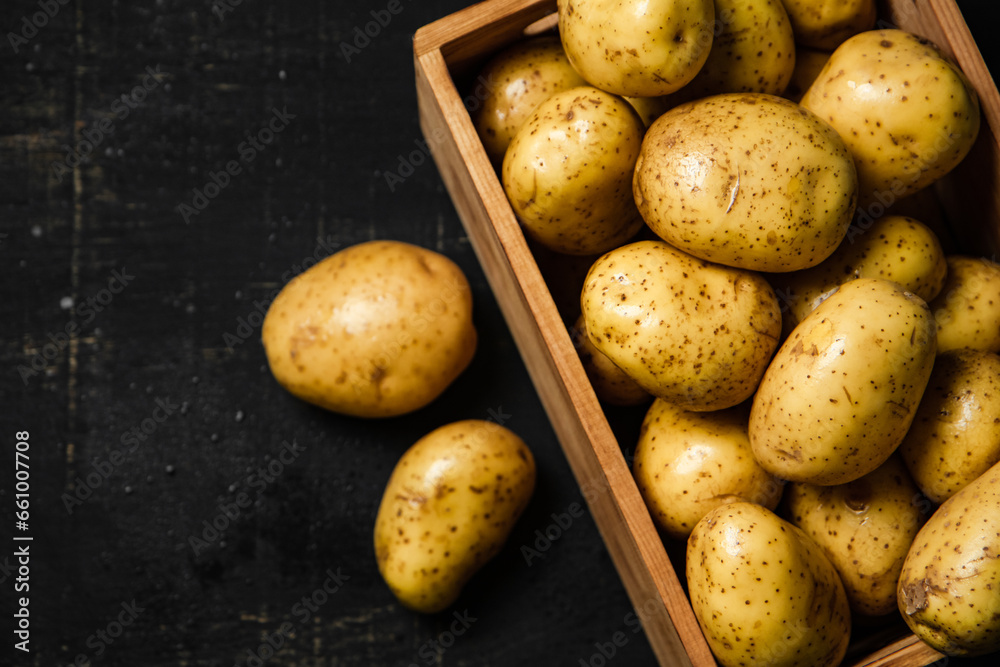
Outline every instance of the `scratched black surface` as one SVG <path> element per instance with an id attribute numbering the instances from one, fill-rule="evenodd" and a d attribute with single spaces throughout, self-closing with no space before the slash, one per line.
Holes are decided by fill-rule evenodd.
<path id="1" fill-rule="evenodd" d="M 428 160 L 391 188 L 385 176 L 419 145 L 411 49 L 415 29 L 466 5 L 466 0 L 401 0 L 400 10 L 359 53 L 340 49 L 389 2 L 244 2 L 219 17 L 209 1 L 171 0 L 131 2 L 70 0 L 25 43 L 0 43 L 3 94 L 0 98 L 0 398 L 2 402 L 0 527 L 0 663 L 22 665 L 106 664 L 111 665 L 253 665 L 267 637 L 282 645 L 268 665 L 603 665 L 596 648 L 621 631 L 628 640 L 607 664 L 654 665 L 648 642 L 635 628 L 628 600 L 589 515 L 579 518 L 530 566 L 519 550 L 581 497 L 435 168 Z M 473 365 L 436 403 L 413 415 L 375 423 L 335 416 L 301 403 L 280 389 L 267 372 L 259 337 L 258 307 L 311 257 L 373 238 L 395 238 L 439 250 L 457 261 L 473 283 L 480 346 Z M 537 493 L 506 548 L 469 586 L 453 609 L 434 617 L 417 616 L 399 607 L 376 572 L 370 535 L 381 491 L 397 458 L 418 436 L 447 421 L 499 415 L 529 442 L 540 466 Z M 13 651 L 13 498 L 13 433 L 31 432 L 30 655 Z M 35 2 L 17 2 L 0 9 L 1 32 L 21 32 L 23 18 L 41 11 Z M 232 161 L 240 168 L 200 211 L 195 197 Z M 279 112 L 285 126 L 261 149 L 240 146 Z M 991 48 L 986 10 L 963 2 L 983 49 Z M 305 448 L 265 483 L 254 471 L 278 464 L 285 441 Z M 52 166 L 77 162 L 69 153 L 88 133 L 97 147 L 72 170 Z M 331 572 L 342 574 L 342 587 L 324 601 L 318 593 Z M 452 642 L 447 634 L 456 613 L 476 620 Z M 86 500 L 66 501 L 89 475 L 96 483 Z M 120 100 L 146 81 L 142 102 Z M 233 511 L 243 493 L 256 502 Z M 217 536 L 205 527 L 214 520 L 224 527 Z M 299 605 L 304 597 L 316 599 L 313 611 Z"/>

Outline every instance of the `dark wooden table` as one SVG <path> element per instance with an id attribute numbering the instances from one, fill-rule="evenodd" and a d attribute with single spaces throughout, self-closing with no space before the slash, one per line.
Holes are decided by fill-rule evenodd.
<path id="1" fill-rule="evenodd" d="M 410 171 L 400 165 L 424 150 L 416 119 L 411 44 L 415 29 L 468 4 L 466 0 L 366 0 L 362 3 L 162 0 L 135 2 L 36 0 L 5 3 L 0 11 L 2 91 L 0 102 L 0 424 L 0 664 L 24 665 L 404 665 L 655 665 L 654 659 L 590 516 L 585 513 L 556 531 L 550 528 L 582 499 L 433 163 L 427 158 Z M 438 401 L 418 413 L 382 422 L 345 418 L 305 405 L 282 390 L 269 375 L 259 337 L 263 311 L 287 279 L 339 248 L 375 238 L 394 238 L 436 249 L 459 262 L 473 285 L 480 346 L 472 366 Z M 504 551 L 472 581 L 452 611 L 423 617 L 401 608 L 376 572 L 372 543 L 373 520 L 387 477 L 400 454 L 421 435 L 448 421 L 499 416 L 533 448 L 539 467 L 537 492 Z M 16 440 L 26 430 L 30 494 L 28 529 L 15 530 Z M 15 598 L 29 595 L 29 654 L 13 650 Z M 985 8 L 963 2 L 980 43 L 992 50 Z M 19 574 L 15 550 L 28 545 L 28 575 Z M 628 640 L 621 648 L 610 643 L 618 631 Z M 30 591 L 14 593 L 19 575 Z"/>

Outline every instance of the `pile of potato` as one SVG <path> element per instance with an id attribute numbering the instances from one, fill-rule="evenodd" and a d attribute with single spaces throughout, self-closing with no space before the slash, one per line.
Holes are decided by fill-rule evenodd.
<path id="1" fill-rule="evenodd" d="M 937 219 L 916 220 L 911 213 L 928 210 L 926 189 L 965 158 L 979 132 L 978 96 L 958 67 L 927 40 L 897 29 L 875 29 L 874 2 L 819 0 L 559 0 L 558 33 L 513 44 L 487 64 L 480 79 L 497 83 L 472 119 L 571 331 L 599 399 L 611 405 L 640 405 L 651 401 L 635 451 L 633 473 L 651 514 L 668 539 L 687 540 L 686 580 L 694 612 L 720 665 L 836 665 L 844 658 L 853 623 L 871 623 L 898 611 L 920 639 L 947 655 L 974 655 L 1000 650 L 1000 266 L 992 261 L 946 253 Z"/>

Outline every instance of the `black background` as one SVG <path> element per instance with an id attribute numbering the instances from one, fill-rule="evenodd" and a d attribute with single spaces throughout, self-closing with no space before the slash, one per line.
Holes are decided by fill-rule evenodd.
<path id="1" fill-rule="evenodd" d="M 30 656 L 13 652 L 14 576 L 0 569 L 0 665 L 66 665 L 82 655 L 99 665 L 241 665 L 287 622 L 294 627 L 269 665 L 601 665 L 595 648 L 621 630 L 629 640 L 608 664 L 656 664 L 591 519 L 576 518 L 538 559 L 527 562 L 520 549 L 582 499 L 442 183 L 430 159 L 390 186 L 385 174 L 399 172 L 401 157 L 421 149 L 413 81 L 412 36 L 417 28 L 467 5 L 467 0 L 400 0 L 402 9 L 364 48 L 345 57 L 342 47 L 389 2 L 244 2 L 219 17 L 209 0 L 70 1 L 16 53 L 6 37 L 0 45 L 0 343 L 0 567 L 13 562 L 14 433 L 31 432 Z M 473 286 L 480 345 L 471 367 L 439 400 L 416 414 L 369 422 L 333 415 L 296 400 L 273 382 L 260 345 L 258 307 L 311 257 L 378 237 L 403 240 L 442 252 L 460 264 Z M 381 493 L 398 456 L 420 436 L 449 421 L 499 416 L 528 442 L 538 461 L 537 492 L 504 551 L 472 581 L 451 611 L 423 617 L 401 608 L 376 572 L 371 531 Z M 195 216 L 178 212 L 232 159 L 243 169 Z M 295 117 L 248 163 L 239 145 L 266 125 L 276 108 Z M 987 9 L 966 1 L 961 5 L 989 63 L 995 62 Z M 293 441 L 306 450 L 262 488 L 251 476 Z M 104 118 L 114 125 L 73 171 L 55 169 Z M 1 32 L 21 32 L 22 18 L 40 12 L 36 2 L 5 2 L 0 17 Z M 346 577 L 341 589 L 307 615 L 295 607 L 338 571 Z M 127 115 L 116 101 L 142 84 L 148 66 L 162 74 Z M 137 447 L 122 436 L 156 416 L 158 401 L 172 411 Z M 100 639 L 132 600 L 142 610 L 110 644 Z M 219 517 L 243 492 L 256 500 L 232 520 Z M 467 631 L 448 641 L 454 612 L 476 619 Z M 79 502 L 66 501 L 96 471 L 91 496 Z M 118 294 L 106 290 L 115 271 L 131 277 Z M 216 538 L 204 526 L 215 519 L 226 526 Z M 21 377 L 34 358 L 39 372 Z"/>

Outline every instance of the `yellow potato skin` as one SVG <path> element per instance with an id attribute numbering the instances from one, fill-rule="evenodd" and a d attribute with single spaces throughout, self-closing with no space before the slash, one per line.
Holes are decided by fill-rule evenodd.
<path id="1" fill-rule="evenodd" d="M 588 336 L 598 349 L 652 395 L 693 411 L 717 410 L 736 405 L 751 396 L 776 347 L 781 324 L 780 309 L 772 289 L 760 275 L 699 260 L 661 241 L 639 241 L 616 249 L 600 257 L 589 270 L 581 295 L 581 307 Z"/>
<path id="2" fill-rule="evenodd" d="M 898 450 L 917 484 L 926 496 L 935 503 L 942 503 L 984 473 L 1000 460 L 1000 356 L 994 353 L 970 349 L 958 349 L 939 354 L 913 423 Z"/>
<path id="3" fill-rule="evenodd" d="M 624 99 L 589 86 L 584 86 L 557 93 L 541 104 L 518 131 L 509 145 L 502 166 L 502 183 L 509 202 L 528 235 L 551 250 L 572 255 L 599 254 L 625 243 L 643 224 L 631 195 L 632 172 L 645 128 L 635 109 Z"/>
<path id="4" fill-rule="evenodd" d="M 897 610 L 896 588 L 904 560 L 913 540 L 932 507 L 928 500 L 920 496 L 920 492 L 898 456 L 893 455 L 871 473 L 843 485 L 823 486 L 794 482 L 788 484 L 785 493 L 787 515 L 792 523 L 800 528 L 822 548 L 839 573 L 853 614 L 866 616 L 883 616 Z"/>
<path id="5" fill-rule="evenodd" d="M 593 86 L 618 95 L 640 97 L 660 96 L 674 92 L 689 82 L 704 64 L 712 45 L 715 19 L 715 6 L 713 0 L 558 0 L 558 25 L 563 46 L 574 68 Z"/>
<path id="6" fill-rule="evenodd" d="M 965 75 L 931 43 L 901 30 L 871 30 L 851 37 L 836 49 L 820 74 L 801 100 L 801 104 L 831 124 L 843 138 L 854 156 L 859 177 L 859 207 L 885 206 L 934 182 L 954 168 L 969 151 L 979 131 L 980 115 L 978 98 Z"/>
<path id="7" fill-rule="evenodd" d="M 824 50 L 833 50 L 847 39 L 860 32 L 870 30 L 876 25 L 876 4 L 874 0 L 782 0 L 792 24 L 796 41 L 803 46 Z"/>
<path id="8" fill-rule="evenodd" d="M 508 146 L 516 132 L 539 104 L 555 93 L 586 84 L 569 63 L 558 36 L 545 35 L 518 42 L 506 48 L 490 60 L 480 73 L 479 79 L 486 82 L 487 93 L 473 113 L 473 121 L 487 154 L 492 162 L 499 167 Z"/>
<path id="9" fill-rule="evenodd" d="M 844 588 L 833 566 L 820 547 L 799 529 L 765 508 L 749 502 L 736 502 L 720 506 L 710 512 L 696 525 L 687 543 L 686 569 L 691 605 L 713 653 L 722 667 L 765 665 L 772 667 L 830 667 L 840 664 L 846 652 L 851 630 L 850 612 Z"/>
<path id="10" fill-rule="evenodd" d="M 461 269 L 445 256 L 414 245 L 393 241 L 373 241 L 352 246 L 329 256 L 289 282 L 270 305 L 262 327 L 262 339 L 270 368 L 277 381 L 293 395 L 331 411 L 359 417 L 390 417 L 414 411 L 433 401 L 470 364 L 478 342 L 472 319 L 471 289 Z"/>
<path id="11" fill-rule="evenodd" d="M 918 533 L 904 563 L 898 586 L 898 607 L 909 627 L 918 637 L 935 649 L 949 656 L 968 656 L 981 655 L 1000 650 L 1000 594 L 1000 511 L 1000 463 L 996 465 L 941 505 Z"/>
<path id="12" fill-rule="evenodd" d="M 893 215 L 887 215 L 875 221 L 867 230 L 852 226 L 841 244 L 831 256 L 816 266 L 802 271 L 773 275 L 772 284 L 786 308 L 785 313 L 785 330 L 790 331 L 840 285 L 858 278 L 878 278 L 894 282 L 928 302 L 940 292 L 944 284 L 947 267 L 944 251 L 934 232 L 924 224 L 912 218 Z"/>
<path id="13" fill-rule="evenodd" d="M 374 532 L 375 553 L 379 570 L 389 587 L 402 604 L 411 609 L 425 613 L 439 612 L 452 604 L 467 581 L 488 561 L 498 553 L 533 493 L 536 471 L 533 456 L 522 440 L 511 431 L 495 423 L 481 420 L 465 420 L 442 426 L 417 441 L 399 460 L 390 477 L 377 513 Z"/>
<path id="14" fill-rule="evenodd" d="M 1000 353 L 1000 266 L 992 260 L 956 255 L 946 257 L 947 274 L 944 286 L 930 305 L 938 326 L 938 348 L 940 352 L 963 348 L 970 348 Z"/>
<path id="15" fill-rule="evenodd" d="M 898 446 L 911 423 L 931 372 L 935 354 L 935 325 L 926 304 L 920 298 L 885 280 L 860 278 L 845 284 L 807 316 L 794 330 L 775 355 L 760 384 L 752 404 L 749 431 L 753 453 L 764 468 L 779 478 L 821 485 L 844 484 L 860 477 L 880 466 Z"/>
<path id="16" fill-rule="evenodd" d="M 699 258 L 739 268 L 775 272 L 800 270 L 817 264 L 833 253 L 845 235 L 855 207 L 857 180 L 852 157 L 838 134 L 818 117 L 787 100 L 771 95 L 745 93 L 717 95 L 678 106 L 659 117 L 646 132 L 635 168 L 633 192 L 639 210 L 649 227 L 663 240 Z"/>
<path id="17" fill-rule="evenodd" d="M 781 0 L 715 0 L 716 28 L 711 50 L 706 61 L 692 81 L 668 98 L 672 106 L 710 95 L 738 92 L 754 92 L 778 95 L 784 91 L 791 79 L 795 66 L 796 54 L 792 26 Z"/>
<path id="18" fill-rule="evenodd" d="M 672 538 L 685 540 L 703 516 L 720 505 L 741 500 L 754 502 L 774 511 L 782 496 L 782 483 L 763 470 L 753 457 L 747 434 L 748 411 L 745 405 L 714 412 L 690 412 L 658 399 L 652 404 L 643 421 L 632 465 L 633 474 L 640 492 L 656 524 Z"/>
<path id="19" fill-rule="evenodd" d="M 651 400 L 651 395 L 619 368 L 605 355 L 596 348 L 587 335 L 582 315 L 577 320 L 571 332 L 571 336 L 584 369 L 599 400 L 610 405 L 623 406 L 631 406 L 640 405 Z"/>

